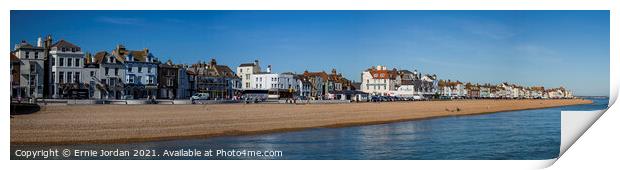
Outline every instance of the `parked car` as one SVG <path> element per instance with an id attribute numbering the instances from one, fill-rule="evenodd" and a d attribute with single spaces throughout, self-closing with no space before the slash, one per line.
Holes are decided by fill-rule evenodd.
<path id="1" fill-rule="evenodd" d="M 378 102 L 382 101 L 382 98 L 379 96 L 371 96 L 371 102 Z"/>
<path id="2" fill-rule="evenodd" d="M 130 100 L 134 99 L 133 95 L 124 95 L 120 97 L 122 98 L 120 99 L 125 100 Z"/>
<path id="3" fill-rule="evenodd" d="M 209 94 L 205 93 L 198 93 L 194 94 L 194 95 L 190 97 L 190 100 L 193 104 L 195 100 L 208 100 L 209 98 Z"/>
<path id="4" fill-rule="evenodd" d="M 413 100 L 422 100 L 423 99 L 422 96 L 415 95 L 414 97 L 413 95 Z"/>

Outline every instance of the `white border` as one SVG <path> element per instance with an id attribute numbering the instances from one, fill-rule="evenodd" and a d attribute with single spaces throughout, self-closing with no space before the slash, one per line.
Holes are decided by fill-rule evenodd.
<path id="1" fill-rule="evenodd" d="M 611 25 L 611 57 L 610 62 L 611 102 L 615 101 L 618 91 L 618 43 L 618 1 L 604 0 L 579 1 L 573 0 L 524 0 L 507 2 L 503 0 L 393 0 L 389 1 L 371 0 L 307 0 L 301 1 L 279 0 L 229 0 L 220 2 L 208 1 L 174 0 L 163 1 L 159 0 L 89 0 L 85 1 L 75 0 L 52 0 L 48 1 L 34 0 L 5 0 L 0 2 L 2 11 L 0 15 L 2 40 L 0 44 L 7 53 L 10 49 L 9 34 L 9 17 L 11 9 L 98 10 L 102 9 L 117 10 L 191 9 L 196 10 L 245 10 L 254 9 L 263 10 L 280 9 L 284 10 L 335 9 L 370 10 L 375 9 L 422 10 L 572 10 L 576 9 L 593 10 L 612 10 Z M 265 169 L 308 169 L 325 168 L 334 169 L 338 168 L 353 169 L 419 168 L 426 169 L 446 168 L 455 169 L 507 169 L 527 169 L 544 167 L 555 160 L 544 160 L 540 161 L 319 161 L 239 161 L 116 161 L 112 162 L 104 161 L 10 161 L 2 163 L 3 167 L 9 164 L 11 169 L 45 169 L 50 167 L 68 169 L 92 168 L 97 169 L 119 168 L 126 169 L 134 168 L 139 169 L 184 169 L 195 168 L 206 169 L 235 168 L 252 169 L 256 168 Z M 616 107 L 611 108 L 564 155 L 552 168 L 589 167 L 593 166 L 614 169 L 609 167 L 618 167 L 615 157 L 619 150 L 614 144 L 620 143 L 618 139 L 619 119 L 620 108 Z M 2 161 L 9 160 L 9 117 L 0 117 L 3 127 L 0 131 L 5 144 L 0 151 Z M 9 95 L 6 90 L 1 92 L 5 102 L 0 103 L 6 111 L 9 107 Z M 9 74 L 0 74 L 3 81 L 0 88 L 9 89 Z M 8 57 L 2 57 L 3 64 L 8 62 Z M 8 63 L 1 66 L 8 67 Z"/>

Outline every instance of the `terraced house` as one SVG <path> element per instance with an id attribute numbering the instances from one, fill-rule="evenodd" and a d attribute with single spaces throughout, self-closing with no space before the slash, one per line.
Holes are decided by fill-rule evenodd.
<path id="1" fill-rule="evenodd" d="M 307 71 L 304 71 L 303 75 L 306 79 L 311 85 L 310 92 L 309 92 L 311 100 L 312 99 L 318 100 L 321 99 L 326 99 L 327 97 L 327 87 L 328 75 L 324 71 L 320 72 L 310 72 L 306 70 Z"/>
<path id="2" fill-rule="evenodd" d="M 18 85 L 14 87 L 15 96 L 19 98 L 40 98 L 44 97 L 44 91 L 45 75 L 46 73 L 44 63 L 45 57 L 46 59 L 44 48 L 40 40 L 37 45 L 38 46 L 34 46 L 22 40 L 19 44 L 16 44 L 13 52 L 10 52 L 18 59 L 19 65 L 19 80 L 14 81 L 19 81 Z"/>
<path id="3" fill-rule="evenodd" d="M 11 66 L 10 64 L 11 74 L 10 78 L 11 86 L 11 98 L 15 98 L 17 95 L 19 91 L 19 86 L 20 80 L 19 82 L 20 76 L 20 65 L 21 61 L 12 53 L 10 53 L 10 60 Z"/>
<path id="4" fill-rule="evenodd" d="M 83 72 L 84 77 L 83 81 L 88 86 L 90 98 L 99 99 L 122 99 L 125 92 L 124 88 L 125 70 L 124 59 L 119 56 L 105 51 L 101 51 L 96 53 L 94 57 L 87 55 L 85 60 L 85 64 Z"/>
<path id="5" fill-rule="evenodd" d="M 174 99 L 180 97 L 177 93 L 178 93 L 179 85 L 179 67 L 178 65 L 174 65 L 171 60 L 169 60 L 165 63 L 161 64 L 159 64 L 158 69 L 158 78 L 159 82 L 158 85 L 159 89 L 158 98 L 167 99 Z"/>
<path id="6" fill-rule="evenodd" d="M 125 82 L 124 89 L 125 98 L 141 99 L 150 98 L 156 98 L 158 91 L 157 71 L 159 64 L 158 59 L 150 52 L 148 48 L 144 48 L 143 50 L 128 50 L 122 45 L 118 45 L 116 49 L 112 53 L 112 55 L 121 60 L 125 67 L 124 72 L 125 70 Z"/>
<path id="7" fill-rule="evenodd" d="M 82 75 L 84 63 L 84 53 L 80 47 L 64 40 L 60 40 L 52 45 L 49 52 L 49 55 L 51 63 L 51 79 L 52 86 L 51 90 L 52 94 L 52 98 L 76 98 L 78 93 L 81 92 L 88 91 L 82 80 Z"/>
<path id="8" fill-rule="evenodd" d="M 230 99 L 234 97 L 240 95 L 241 85 L 241 79 L 235 75 L 235 74 L 228 66 L 224 65 L 218 65 L 215 59 L 211 59 L 210 63 L 201 62 L 191 65 L 191 67 L 187 69 L 188 74 L 192 76 L 195 82 L 195 88 L 196 93 L 208 93 L 211 99 Z"/>

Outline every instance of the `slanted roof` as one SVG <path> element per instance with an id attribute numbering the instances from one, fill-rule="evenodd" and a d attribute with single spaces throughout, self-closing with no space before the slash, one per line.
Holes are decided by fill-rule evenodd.
<path id="1" fill-rule="evenodd" d="M 217 73 L 218 71 L 218 75 L 229 78 L 235 78 L 236 76 L 232 70 L 227 66 L 223 65 L 217 65 L 215 66 Z"/>
<path id="2" fill-rule="evenodd" d="M 398 71 L 396 70 L 381 70 L 371 69 L 369 71 L 371 75 L 374 79 L 396 79 L 396 78 L 398 75 Z"/>
<path id="3" fill-rule="evenodd" d="M 63 48 L 73 48 L 80 49 L 80 47 L 69 42 L 64 40 L 61 40 L 57 42 L 50 47 Z"/>
<path id="4" fill-rule="evenodd" d="M 43 47 L 36 47 L 23 40 L 18 44 L 15 44 L 15 50 L 22 49 L 43 49 Z"/>
<path id="5" fill-rule="evenodd" d="M 324 80 L 322 81 L 328 81 L 329 77 L 327 73 L 323 71 L 321 72 L 311 72 L 305 71 L 303 75 L 309 77 L 320 77 Z"/>
<path id="6" fill-rule="evenodd" d="M 128 56 L 129 56 L 133 57 L 134 61 L 147 62 L 147 58 L 149 54 L 148 51 L 129 51 Z"/>
<path id="7" fill-rule="evenodd" d="M 106 56 L 111 55 L 108 52 L 104 51 L 100 51 L 95 54 L 93 63 L 98 64 L 104 63 L 103 62 Z"/>
<path id="8" fill-rule="evenodd" d="M 13 62 L 18 62 L 19 60 L 19 58 L 12 53 L 10 53 L 10 61 Z"/>
<path id="9" fill-rule="evenodd" d="M 245 67 L 252 66 L 256 66 L 255 63 L 243 63 L 238 66 L 240 67 Z"/>
<path id="10" fill-rule="evenodd" d="M 400 74 L 412 74 L 414 73 L 408 70 L 399 70 Z"/>

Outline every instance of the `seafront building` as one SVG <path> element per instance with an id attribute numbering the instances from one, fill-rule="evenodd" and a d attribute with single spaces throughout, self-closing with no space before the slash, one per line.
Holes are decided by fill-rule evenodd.
<path id="1" fill-rule="evenodd" d="M 251 84 L 253 79 L 251 79 L 252 75 L 261 72 L 261 70 L 258 59 L 257 61 L 256 59 L 253 63 L 244 63 L 239 65 L 236 70 L 236 74 L 241 80 L 241 88 L 245 90 L 246 89 L 250 89 L 252 88 Z"/>
<path id="2" fill-rule="evenodd" d="M 268 65 L 267 70 L 263 72 L 256 73 L 251 75 L 251 82 L 250 87 L 246 90 L 252 90 L 258 92 L 262 92 L 266 91 L 268 95 L 268 98 L 291 98 L 296 97 L 296 89 L 298 85 L 298 81 L 294 79 L 295 75 L 289 72 L 285 73 L 273 73 L 271 65 Z"/>
<path id="3" fill-rule="evenodd" d="M 111 53 L 125 65 L 125 69 L 114 69 L 114 75 L 116 75 L 123 71 L 125 75 L 124 89 L 124 94 L 127 95 L 126 98 L 133 99 L 145 99 L 156 98 L 158 91 L 157 71 L 159 64 L 158 59 L 150 52 L 148 48 L 144 48 L 143 50 L 128 50 L 122 45 L 118 45 L 116 49 Z"/>
<path id="4" fill-rule="evenodd" d="M 370 68 L 362 72 L 361 90 L 372 95 L 382 96 L 413 97 L 431 97 L 437 93 L 438 93 L 439 83 L 436 75 L 424 74 L 424 75 L 416 70 L 412 72 L 408 70 L 399 70 L 395 68 L 389 70 L 384 66 L 378 65 L 378 66 Z"/>
<path id="5" fill-rule="evenodd" d="M 384 66 L 378 65 L 378 66 L 370 68 L 362 72 L 362 91 L 373 95 L 384 96 L 394 96 L 395 92 L 402 82 L 400 77 L 396 68 L 389 70 Z"/>
<path id="6" fill-rule="evenodd" d="M 20 76 L 20 70 L 21 60 L 19 60 L 19 58 L 12 53 L 10 53 L 10 66 L 11 74 L 10 78 L 11 88 L 11 98 L 15 98 L 17 97 L 20 90 L 19 85 L 20 87 L 20 80 L 19 82 Z"/>
<path id="7" fill-rule="evenodd" d="M 101 99 L 105 100 L 140 99 L 187 99 L 197 93 L 208 93 L 211 99 L 235 100 L 244 97 L 266 96 L 272 99 L 344 100 L 357 101 L 369 101 L 371 96 L 387 96 L 418 99 L 441 98 L 458 99 L 462 98 L 503 99 L 542 99 L 573 98 L 572 92 L 563 87 L 546 89 L 541 86 L 528 87 L 504 82 L 496 85 L 465 83 L 460 81 L 440 80 L 433 74 L 423 74 L 416 70 L 392 69 L 379 65 L 364 70 L 361 74 L 361 82 L 355 83 L 345 77 L 334 68 L 329 72 L 321 71 L 311 72 L 306 70 L 301 75 L 292 72 L 274 73 L 270 64 L 264 72 L 257 61 L 240 64 L 234 71 L 225 65 L 218 65 L 214 58 L 209 63 L 199 62 L 190 66 L 182 64 L 173 64 L 172 59 L 162 64 L 146 47 L 142 50 L 128 50 L 122 45 L 118 45 L 111 52 L 101 51 L 94 54 L 86 53 L 77 45 L 62 39 L 52 44 L 52 36 L 47 36 L 45 40 L 38 38 L 36 47 L 24 41 L 18 43 L 10 54 L 11 70 L 11 99 L 30 99 L 43 98 L 66 99 Z"/>
<path id="8" fill-rule="evenodd" d="M 101 99 L 102 97 L 101 84 L 99 84 L 100 70 L 100 64 L 96 63 L 95 62 L 93 57 L 90 53 L 86 53 L 84 57 L 83 65 L 84 65 L 81 71 L 82 78 L 81 79 L 82 83 L 86 87 L 89 100 L 90 99 Z"/>
<path id="9" fill-rule="evenodd" d="M 14 51 L 11 53 L 18 59 L 19 65 L 19 80 L 14 80 L 19 82 L 14 88 L 15 92 L 16 92 L 15 96 L 19 98 L 40 98 L 44 97 L 44 80 L 46 72 L 45 70 L 44 61 L 46 57 L 42 43 L 38 43 L 36 47 L 24 41 L 19 42 L 21 43 L 15 45 Z"/>
<path id="10" fill-rule="evenodd" d="M 297 92 L 297 96 L 302 99 L 309 99 L 311 96 L 312 87 L 313 87 L 308 77 L 307 77 L 302 74 L 296 74 L 298 75 L 294 75 L 294 80 L 297 81 L 297 86 L 296 90 Z"/>
<path id="11" fill-rule="evenodd" d="M 192 75 L 191 78 L 188 72 L 187 73 L 188 66 L 184 64 L 180 64 L 182 65 L 178 65 L 177 82 L 177 86 L 176 99 L 189 99 L 195 92 L 195 81 L 193 81 L 194 77 Z"/>
<path id="12" fill-rule="evenodd" d="M 51 77 L 50 81 L 52 84 L 51 92 L 52 94 L 52 98 L 76 98 L 77 93 L 81 91 L 87 91 L 87 87 L 84 86 L 84 82 L 82 80 L 82 75 L 84 64 L 84 53 L 80 47 L 64 40 L 60 40 L 51 46 L 49 53 L 49 57 L 51 62 Z M 75 94 L 72 96 L 69 94 Z"/>
<path id="13" fill-rule="evenodd" d="M 179 85 L 182 81 L 179 81 L 179 66 L 173 64 L 171 60 L 169 60 L 165 63 L 159 64 L 157 69 L 158 81 L 158 88 L 159 90 L 157 98 L 162 99 L 175 99 L 179 97 L 178 93 Z"/>
<path id="14" fill-rule="evenodd" d="M 209 94 L 210 98 L 215 99 L 232 99 L 237 97 L 235 96 L 239 96 L 241 88 L 241 80 L 228 66 L 224 65 L 218 65 L 215 59 L 211 59 L 210 63 L 200 62 L 194 64 L 189 68 L 187 70 L 188 74 L 193 77 L 189 78 L 195 81 L 194 82 L 196 87 L 196 93 L 205 93 Z"/>
<path id="15" fill-rule="evenodd" d="M 302 75 L 309 81 L 311 85 L 310 94 L 310 99 L 315 100 L 319 100 L 326 99 L 328 75 L 324 71 L 320 72 L 310 72 L 306 70 Z"/>

